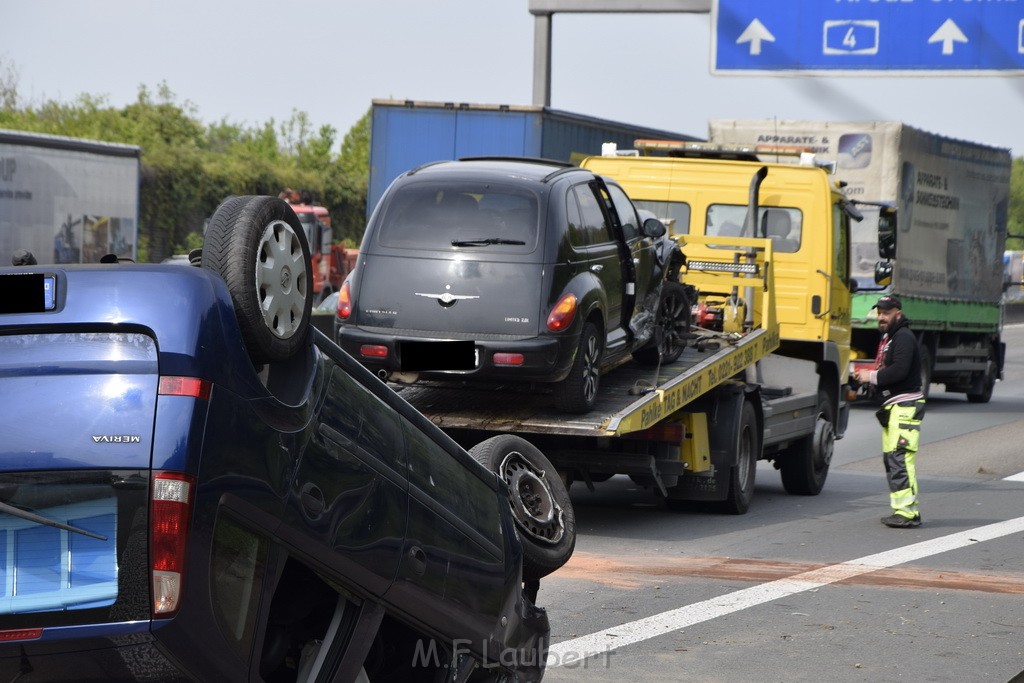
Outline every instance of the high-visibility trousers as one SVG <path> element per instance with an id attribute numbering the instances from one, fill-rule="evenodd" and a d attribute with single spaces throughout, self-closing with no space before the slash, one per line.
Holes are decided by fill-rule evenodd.
<path id="1" fill-rule="evenodd" d="M 894 513 L 909 518 L 918 517 L 918 487 L 916 477 L 916 457 L 919 441 L 921 421 L 924 415 L 925 399 L 919 399 L 890 404 L 882 408 L 888 415 L 888 420 L 883 427 L 882 438 L 882 451 L 890 492 L 890 503 Z"/>

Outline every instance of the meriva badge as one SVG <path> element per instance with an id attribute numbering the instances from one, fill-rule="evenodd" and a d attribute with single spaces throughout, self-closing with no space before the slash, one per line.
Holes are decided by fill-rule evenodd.
<path id="1" fill-rule="evenodd" d="M 105 443 L 140 443 L 142 438 L 138 435 L 92 435 L 93 442 L 98 444 Z"/>

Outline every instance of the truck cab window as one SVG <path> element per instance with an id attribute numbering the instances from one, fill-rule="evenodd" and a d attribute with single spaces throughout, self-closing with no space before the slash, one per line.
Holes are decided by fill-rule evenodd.
<path id="1" fill-rule="evenodd" d="M 681 235 L 689 233 L 691 206 L 685 202 L 669 201 L 635 200 L 634 203 L 637 208 L 650 211 L 666 225 L 671 235 Z"/>

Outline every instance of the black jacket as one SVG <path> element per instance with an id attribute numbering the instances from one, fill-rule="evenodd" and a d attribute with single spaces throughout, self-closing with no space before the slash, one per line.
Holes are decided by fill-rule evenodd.
<path id="1" fill-rule="evenodd" d="M 883 342 L 883 354 L 881 366 L 876 373 L 877 386 L 884 391 L 886 395 L 896 395 L 920 392 L 922 388 L 921 383 L 921 357 L 917 341 L 909 326 L 909 320 L 902 316 L 887 332 Z"/>

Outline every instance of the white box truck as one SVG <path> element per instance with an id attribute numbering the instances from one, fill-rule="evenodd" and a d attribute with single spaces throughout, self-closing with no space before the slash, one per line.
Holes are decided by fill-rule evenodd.
<path id="1" fill-rule="evenodd" d="M 121 259 L 137 259 L 141 148 L 134 146 L 0 129 L 0 264 L 9 265 L 13 253 L 28 250 L 39 264 L 98 263 L 104 255 L 114 254 Z"/>

